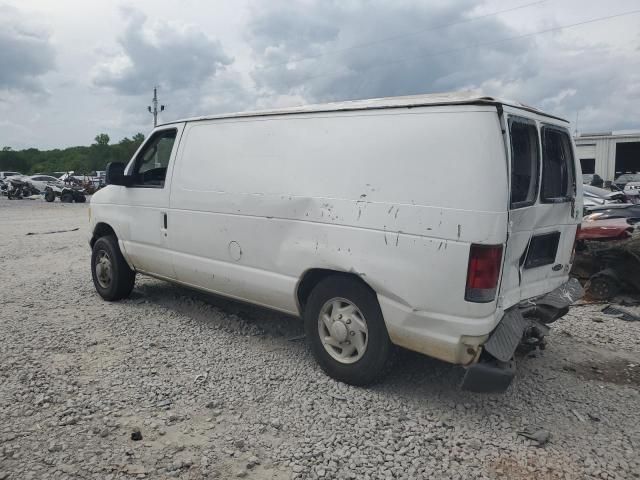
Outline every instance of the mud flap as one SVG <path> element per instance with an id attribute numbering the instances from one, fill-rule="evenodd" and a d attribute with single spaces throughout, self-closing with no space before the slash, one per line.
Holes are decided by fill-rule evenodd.
<path id="1" fill-rule="evenodd" d="M 484 346 L 484 350 L 490 354 L 495 358 L 503 362 L 508 362 L 513 356 L 517 347 L 522 339 L 526 330 L 532 325 L 532 321 L 523 317 L 519 309 L 514 309 L 507 312 L 503 317 L 498 327 L 494 330 L 489 339 Z"/>

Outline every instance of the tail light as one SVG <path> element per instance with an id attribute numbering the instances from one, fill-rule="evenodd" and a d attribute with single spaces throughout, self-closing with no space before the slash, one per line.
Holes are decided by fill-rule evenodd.
<path id="1" fill-rule="evenodd" d="M 496 295 L 502 257 L 503 245 L 482 245 L 472 244 L 470 250 L 467 277 L 465 296 L 465 300 L 478 303 L 485 303 L 493 301 Z"/>

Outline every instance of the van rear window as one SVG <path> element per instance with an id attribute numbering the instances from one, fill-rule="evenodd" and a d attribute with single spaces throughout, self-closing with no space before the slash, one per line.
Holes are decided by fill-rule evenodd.
<path id="1" fill-rule="evenodd" d="M 533 121 L 512 116 L 509 120 L 511 151 L 511 209 L 520 208 L 534 204 L 537 196 L 538 178 L 540 156 L 537 127 Z"/>
<path id="2" fill-rule="evenodd" d="M 570 138 L 566 131 L 550 126 L 543 126 L 542 131 L 543 159 L 543 170 L 542 175 L 541 198 L 542 202 L 561 202 L 570 200 L 575 193 L 575 172 Z"/>

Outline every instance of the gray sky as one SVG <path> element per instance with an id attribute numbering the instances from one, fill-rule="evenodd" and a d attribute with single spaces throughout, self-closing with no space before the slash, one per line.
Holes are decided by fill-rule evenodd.
<path id="1" fill-rule="evenodd" d="M 152 117 L 147 111 L 154 84 L 160 85 L 161 102 L 167 106 L 161 121 L 196 115 L 348 99 L 475 89 L 485 94 L 515 99 L 573 120 L 579 115 L 579 131 L 640 129 L 640 13 L 538 34 L 551 29 L 640 9 L 637 0 L 584 1 L 570 0 L 454 0 L 341 0 L 183 1 L 147 0 L 120 2 L 105 0 L 0 0 L 0 146 L 50 148 L 89 144 L 97 133 L 107 132 L 113 140 L 150 130 Z"/>

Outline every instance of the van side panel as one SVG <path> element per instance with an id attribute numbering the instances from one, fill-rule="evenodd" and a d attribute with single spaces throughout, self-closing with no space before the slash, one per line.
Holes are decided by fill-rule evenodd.
<path id="1" fill-rule="evenodd" d="M 175 272 L 180 282 L 297 314 L 295 290 L 300 277 L 311 267 L 357 273 L 383 298 L 409 312 L 420 312 L 420 322 L 444 328 L 441 315 L 463 319 L 465 334 L 486 335 L 497 323 L 496 303 L 478 304 L 463 301 L 470 243 L 502 244 L 506 241 L 508 192 L 507 163 L 497 112 L 494 107 L 452 106 L 408 109 L 200 121 L 186 124 L 174 171 L 170 203 L 169 243 L 175 254 Z M 397 322 L 416 322 L 390 308 L 384 314 L 390 333 Z M 446 335 L 457 338 L 455 320 Z"/>

